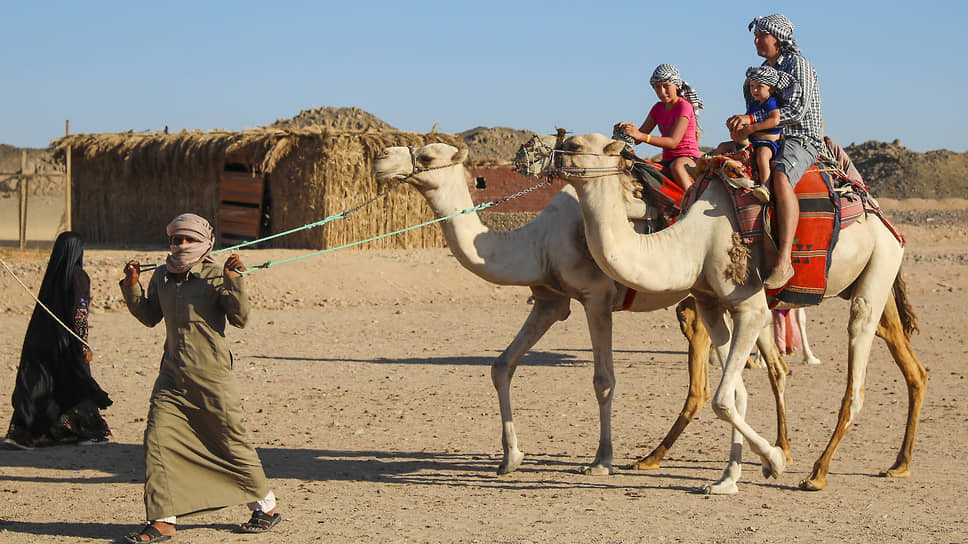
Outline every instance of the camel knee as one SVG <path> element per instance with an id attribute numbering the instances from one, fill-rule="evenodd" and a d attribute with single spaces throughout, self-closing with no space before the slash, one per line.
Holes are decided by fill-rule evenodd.
<path id="1" fill-rule="evenodd" d="M 597 396 L 601 399 L 606 399 L 610 397 L 614 391 L 615 381 L 614 377 L 602 375 L 595 375 L 593 379 L 593 386 Z"/>
<path id="2" fill-rule="evenodd" d="M 716 416 L 720 419 L 727 421 L 732 421 L 733 416 L 736 412 L 735 402 L 715 395 L 711 403 L 712 408 Z"/>
<path id="3" fill-rule="evenodd" d="M 850 336 L 854 337 L 862 332 L 868 325 L 871 321 L 872 317 L 872 313 L 870 301 L 865 297 L 859 296 L 851 299 L 850 310 L 850 316 L 848 330 Z"/>

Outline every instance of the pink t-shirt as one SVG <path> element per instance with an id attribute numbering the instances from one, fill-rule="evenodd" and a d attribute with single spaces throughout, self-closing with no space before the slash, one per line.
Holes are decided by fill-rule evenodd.
<path id="1" fill-rule="evenodd" d="M 670 136 L 676 121 L 679 117 L 688 117 L 688 126 L 677 148 L 672 150 L 663 149 L 662 160 L 667 161 L 681 156 L 700 157 L 701 153 L 698 144 L 696 132 L 696 119 L 693 106 L 688 100 L 680 97 L 676 104 L 669 110 L 665 110 L 664 103 L 660 101 L 653 106 L 649 114 L 656 122 L 662 136 Z"/>

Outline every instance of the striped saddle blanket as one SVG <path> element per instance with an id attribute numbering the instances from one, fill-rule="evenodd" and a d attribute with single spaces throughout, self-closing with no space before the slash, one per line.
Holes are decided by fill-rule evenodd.
<path id="1" fill-rule="evenodd" d="M 846 228 L 867 211 L 875 213 L 903 244 L 903 237 L 882 215 L 876 205 L 867 199 L 866 189 L 850 182 L 837 168 L 827 164 L 819 163 L 808 170 L 797 184 L 795 190 L 799 201 L 800 217 L 795 235 L 792 255 L 793 259 L 794 276 L 783 289 L 766 291 L 772 308 L 786 308 L 807 306 L 819 304 L 824 296 L 831 256 L 841 229 Z M 726 182 L 733 201 L 741 236 L 747 245 L 763 242 L 765 235 L 776 231 L 772 207 L 758 201 L 749 189 Z M 723 178 L 752 178 L 747 156 L 732 155 L 728 157 L 713 157 L 700 164 L 697 173 L 698 180 L 694 189 L 687 194 L 683 209 L 687 208 L 716 176 L 699 174 L 708 170 Z M 853 186 L 854 190 L 838 191 L 845 181 Z"/>

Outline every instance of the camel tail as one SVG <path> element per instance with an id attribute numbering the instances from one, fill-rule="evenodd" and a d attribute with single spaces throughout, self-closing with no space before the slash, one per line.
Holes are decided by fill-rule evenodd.
<path id="1" fill-rule="evenodd" d="M 917 318 L 911 305 L 906 293 L 906 287 L 900 268 L 893 284 L 893 293 L 896 305 L 903 327 L 905 334 L 909 339 L 913 332 L 921 333 L 917 323 Z"/>

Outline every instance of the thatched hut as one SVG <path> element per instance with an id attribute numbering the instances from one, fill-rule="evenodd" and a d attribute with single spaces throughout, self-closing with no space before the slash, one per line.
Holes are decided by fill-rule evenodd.
<path id="1" fill-rule="evenodd" d="M 314 127 L 306 128 L 260 128 L 241 132 L 199 131 L 74 135 L 61 138 L 51 144 L 60 159 L 71 149 L 74 225 L 90 242 L 119 245 L 164 244 L 163 226 L 174 216 L 187 210 L 211 219 L 222 234 L 231 220 L 232 197 L 224 189 L 228 180 L 260 180 L 263 193 L 259 207 L 261 235 L 284 232 L 358 206 L 391 186 L 388 182 L 377 182 L 371 170 L 374 157 L 387 146 L 422 145 L 436 140 L 463 147 L 460 137 L 441 133 L 423 134 L 395 131 L 343 131 Z M 425 201 L 414 189 L 402 185 L 387 196 L 342 219 L 334 220 L 322 226 L 272 240 L 269 247 L 327 249 L 434 219 Z M 368 248 L 443 247 L 444 241 L 439 228 L 428 227 L 367 243 Z M 220 234 L 220 246 L 232 242 Z M 252 202 L 235 207 L 253 206 Z"/>

